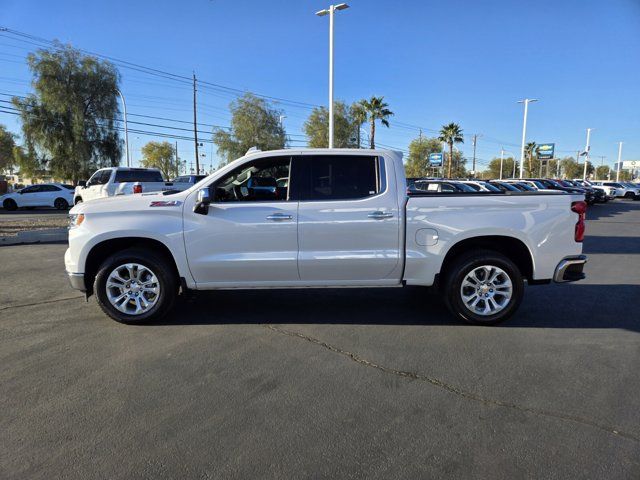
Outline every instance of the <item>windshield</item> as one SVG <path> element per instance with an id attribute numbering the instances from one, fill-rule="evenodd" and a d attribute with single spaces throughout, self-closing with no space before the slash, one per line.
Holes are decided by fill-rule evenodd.
<path id="1" fill-rule="evenodd" d="M 475 192 L 478 191 L 470 186 L 470 185 L 462 183 L 455 182 L 451 182 L 453 185 L 459 188 L 464 191 L 469 192 Z"/>
<path id="2" fill-rule="evenodd" d="M 500 192 L 501 190 L 497 187 L 487 182 L 480 182 L 482 185 L 490 191 L 495 192 Z"/>

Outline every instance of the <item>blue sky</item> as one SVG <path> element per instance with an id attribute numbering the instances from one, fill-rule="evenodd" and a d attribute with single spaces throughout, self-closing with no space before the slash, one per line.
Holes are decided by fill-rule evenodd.
<path id="1" fill-rule="evenodd" d="M 523 107 L 515 102 L 524 97 L 540 99 L 530 107 L 527 140 L 540 143 L 555 142 L 559 155 L 568 155 L 585 146 L 586 128 L 592 126 L 592 160 L 612 164 L 617 156 L 617 141 L 624 141 L 623 159 L 640 159 L 640 0 L 540 0 L 536 1 L 506 0 L 484 1 L 350 0 L 351 8 L 336 14 L 336 49 L 335 80 L 336 98 L 350 102 L 371 95 L 384 95 L 394 113 L 390 129 L 378 128 L 377 142 L 405 150 L 418 131 L 409 125 L 423 126 L 426 136 L 450 121 L 459 122 L 468 136 L 462 149 L 467 157 L 471 156 L 470 134 L 479 133 L 478 152 L 481 167 L 504 148 L 519 155 Z M 314 16 L 314 12 L 327 6 L 326 1 L 308 0 L 187 0 L 179 2 L 165 0 L 51 1 L 0 0 L 0 26 L 50 39 L 57 39 L 90 51 L 187 76 L 194 70 L 199 78 L 218 84 L 311 104 L 327 104 L 327 56 L 328 19 Z M 122 86 L 130 112 L 191 121 L 191 91 L 188 85 L 121 68 Z M 23 94 L 29 91 L 29 73 L 23 57 L 36 47 L 0 34 L 0 93 Z M 199 121 L 210 124 L 229 125 L 228 106 L 234 95 L 210 88 L 199 93 Z M 284 104 L 286 128 L 297 146 L 302 140 L 302 125 L 310 109 Z M 138 160 L 141 146 L 153 137 L 130 135 L 133 158 Z M 17 132 L 20 128 L 12 115 L 0 112 L 0 121 Z M 193 159 L 192 143 L 179 141 L 181 158 Z M 206 145 L 207 167 L 218 159 Z"/>

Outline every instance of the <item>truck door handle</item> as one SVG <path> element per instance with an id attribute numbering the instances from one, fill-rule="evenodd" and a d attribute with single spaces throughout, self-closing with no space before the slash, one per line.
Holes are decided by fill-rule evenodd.
<path id="1" fill-rule="evenodd" d="M 273 213 L 275 214 L 268 215 L 266 218 L 267 220 L 276 221 L 292 220 L 293 216 L 291 215 L 279 213 Z"/>
<path id="2" fill-rule="evenodd" d="M 393 213 L 380 211 L 375 211 L 368 214 L 369 218 L 381 220 L 382 219 L 391 218 L 393 217 Z"/>

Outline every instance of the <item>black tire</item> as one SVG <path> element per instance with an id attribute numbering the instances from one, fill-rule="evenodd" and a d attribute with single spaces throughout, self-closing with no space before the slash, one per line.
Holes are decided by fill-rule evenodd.
<path id="1" fill-rule="evenodd" d="M 66 210 L 69 208 L 69 204 L 66 199 L 62 198 L 57 198 L 54 202 L 54 207 L 59 210 Z"/>
<path id="2" fill-rule="evenodd" d="M 624 198 L 630 199 L 634 199 L 635 195 L 633 192 L 626 192 L 624 196 Z"/>
<path id="3" fill-rule="evenodd" d="M 127 324 L 139 324 L 159 319 L 168 313 L 172 308 L 178 293 L 178 279 L 174 270 L 165 258 L 160 255 L 140 249 L 133 248 L 118 252 L 106 259 L 100 267 L 95 278 L 93 288 L 99 307 L 111 318 L 119 322 Z M 113 270 L 126 263 L 134 263 L 142 265 L 152 271 L 157 278 L 160 290 L 155 304 L 146 311 L 136 315 L 124 313 L 112 305 L 107 294 L 106 282 Z"/>
<path id="4" fill-rule="evenodd" d="M 522 275 L 518 267 L 507 257 L 495 251 L 479 249 L 462 254 L 451 263 L 444 274 L 444 281 L 443 286 L 445 302 L 450 311 L 457 317 L 469 323 L 479 325 L 494 325 L 510 318 L 517 310 L 522 300 L 524 292 L 524 283 Z M 482 266 L 496 267 L 503 271 L 508 277 L 511 282 L 511 297 L 498 313 L 485 315 L 479 314 L 467 307 L 462 297 L 462 284 L 466 276 L 474 270 Z M 480 298 L 482 304 L 478 304 L 479 308 L 484 308 L 486 300 Z M 504 298 L 499 295 L 488 293 L 494 298 Z M 504 276 L 500 274 L 500 279 L 504 280 Z"/>
<path id="5" fill-rule="evenodd" d="M 3 208 L 8 211 L 13 211 L 17 210 L 18 207 L 16 202 L 12 199 L 5 199 L 3 203 Z"/>
<path id="6" fill-rule="evenodd" d="M 76 197 L 74 201 L 74 205 L 77 205 L 83 202 L 82 198 L 80 197 Z"/>

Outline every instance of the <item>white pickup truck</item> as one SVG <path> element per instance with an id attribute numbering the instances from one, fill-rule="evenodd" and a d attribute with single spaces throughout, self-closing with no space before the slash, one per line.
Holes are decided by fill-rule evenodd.
<path id="1" fill-rule="evenodd" d="M 150 168 L 109 167 L 97 170 L 85 184 L 77 186 L 74 193 L 74 204 L 80 203 L 95 199 L 123 195 L 128 195 L 134 193 L 185 190 L 191 187 L 194 183 L 186 182 L 166 182 L 163 178 L 160 169 Z"/>
<path id="2" fill-rule="evenodd" d="M 406 193 L 402 154 L 383 150 L 311 149 L 253 152 L 225 166 L 189 190 L 171 194 L 138 194 L 80 204 L 70 211 L 69 247 L 65 255 L 66 268 L 72 287 L 96 296 L 102 311 L 119 322 L 134 323 L 157 318 L 168 313 L 180 291 L 251 288 L 436 286 L 440 289 L 451 312 L 470 323 L 493 324 L 512 316 L 523 298 L 524 285 L 584 279 L 582 247 L 586 206 L 583 197 L 561 193 L 505 192 Z"/>

